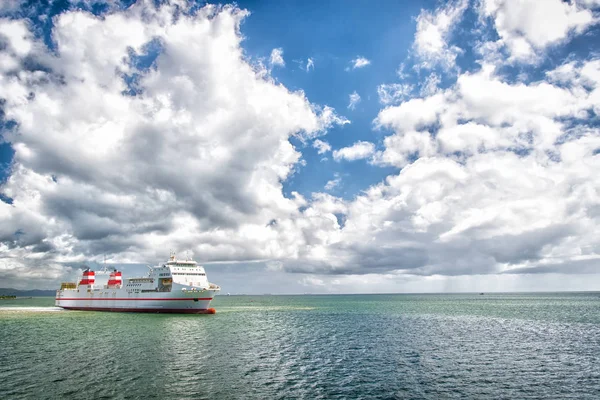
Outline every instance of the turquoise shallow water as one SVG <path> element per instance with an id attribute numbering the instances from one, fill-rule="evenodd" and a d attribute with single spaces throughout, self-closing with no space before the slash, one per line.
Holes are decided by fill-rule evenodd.
<path id="1" fill-rule="evenodd" d="M 0 301 L 0 399 L 60 399 L 64 398 L 181 399 L 378 398 L 382 399 L 495 398 L 553 398 L 600 399 L 600 293 L 549 293 L 545 294 L 428 295 L 218 296 L 213 303 L 217 315 L 158 315 L 63 311 L 55 309 L 51 298 Z"/>

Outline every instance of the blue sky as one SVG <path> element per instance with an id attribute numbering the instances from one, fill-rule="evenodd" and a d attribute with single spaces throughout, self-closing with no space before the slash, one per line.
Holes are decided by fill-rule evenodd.
<path id="1" fill-rule="evenodd" d="M 380 141 L 384 133 L 374 131 L 372 122 L 380 108 L 376 87 L 383 82 L 398 82 L 397 68 L 409 55 L 416 23 L 415 18 L 422 7 L 432 6 L 434 2 L 382 2 L 376 7 L 366 1 L 357 1 L 350 5 L 346 2 L 338 1 L 318 6 L 309 2 L 288 2 L 276 5 L 263 2 L 243 2 L 238 4 L 252 13 L 242 26 L 242 32 L 245 38 L 243 46 L 250 57 L 268 59 L 273 48 L 283 48 L 286 68 L 274 68 L 272 76 L 291 90 L 303 90 L 310 100 L 322 105 L 329 105 L 351 120 L 351 124 L 332 128 L 326 138 L 334 148 L 349 146 L 358 140 Z M 371 166 L 366 161 L 344 164 L 337 163 L 329 157 L 328 161 L 320 162 L 323 157 L 310 147 L 310 142 L 302 154 L 308 164 L 286 183 L 285 189 L 288 193 L 294 190 L 306 195 L 319 190 L 338 173 L 345 181 L 344 186 L 335 189 L 336 194 L 350 198 L 371 184 L 382 180 L 390 173 L 389 169 Z M 349 95 L 356 91 L 362 98 L 355 110 L 348 110 Z M 352 70 L 352 60 L 362 56 L 371 62 L 368 66 Z M 314 59 L 315 67 L 309 71 L 305 69 L 308 58 Z"/>
<path id="2" fill-rule="evenodd" d="M 557 289 L 568 278 L 570 290 L 589 289 L 600 282 L 598 236 L 600 184 L 593 172 L 598 165 L 600 82 L 600 4 L 597 0 L 496 2 L 486 0 L 377 2 L 244 2 L 216 7 L 195 2 L 27 1 L 11 0 L 0 5 L 0 108 L 2 117 L 0 155 L 0 278 L 12 286 L 25 286 L 24 274 L 46 288 L 105 254 L 122 266 L 159 262 L 169 248 L 191 252 L 235 293 L 250 279 L 267 284 L 257 292 L 312 292 L 494 290 Z"/>
<path id="3" fill-rule="evenodd" d="M 382 2 L 376 7 L 365 1 L 354 2 L 350 8 L 346 2 L 338 1 L 315 7 L 315 3 L 298 1 L 282 3 L 250 2 L 236 3 L 252 13 L 242 24 L 243 48 L 249 59 L 268 59 L 273 48 L 283 48 L 286 68 L 273 68 L 272 77 L 292 91 L 302 90 L 312 102 L 332 107 L 351 120 L 351 124 L 332 128 L 328 135 L 329 143 L 336 148 L 350 146 L 357 140 L 380 141 L 385 132 L 374 130 L 372 122 L 380 108 L 376 87 L 383 82 L 391 83 L 400 82 L 397 70 L 410 54 L 416 23 L 415 18 L 422 8 L 435 6 L 435 2 Z M 374 167 L 363 161 L 347 164 L 337 163 L 331 159 L 320 163 L 322 157 L 310 144 L 297 141 L 296 145 L 304 150 L 302 155 L 308 164 L 299 169 L 297 174 L 285 183 L 285 192 L 297 191 L 305 195 L 320 189 L 337 174 L 347 178 L 344 187 L 335 188 L 336 195 L 350 198 L 373 183 L 383 180 L 390 172 L 390 168 Z M 33 8 L 37 12 L 21 11 L 14 14 L 28 15 L 48 45 L 52 46 L 50 23 L 38 21 L 45 14 L 52 16 L 68 10 L 85 9 L 101 15 L 109 9 L 94 2 L 91 6 L 81 2 L 57 1 L 46 7 Z M 3 143 L 0 158 L 3 165 L 10 163 L 12 152 L 8 144 Z M 349 95 L 356 91 L 362 98 L 355 110 L 348 110 Z M 366 67 L 352 70 L 352 60 L 362 56 L 372 62 Z M 306 72 L 307 58 L 314 59 L 315 67 Z M 125 1 L 117 5 L 125 8 L 133 2 Z M 411 81 L 417 82 L 419 77 L 413 74 Z M 23 10 L 29 10 L 27 2 Z"/>

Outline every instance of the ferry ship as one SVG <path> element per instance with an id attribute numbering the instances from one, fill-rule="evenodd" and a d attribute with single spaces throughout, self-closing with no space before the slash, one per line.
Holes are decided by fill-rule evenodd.
<path id="1" fill-rule="evenodd" d="M 179 260 L 172 252 L 169 259 L 165 264 L 152 267 L 146 277 L 135 277 L 123 279 L 122 272 L 115 269 L 109 270 L 105 267 L 102 271 L 84 270 L 79 282 L 64 282 L 56 293 L 55 305 L 64 309 L 76 310 L 130 312 L 171 313 L 214 314 L 216 309 L 208 307 L 213 298 L 220 290 L 219 286 L 209 283 L 204 268 L 191 259 Z"/>

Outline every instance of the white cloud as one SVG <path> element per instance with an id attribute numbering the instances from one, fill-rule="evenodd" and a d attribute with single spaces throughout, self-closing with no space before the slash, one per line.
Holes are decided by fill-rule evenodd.
<path id="1" fill-rule="evenodd" d="M 426 79 L 424 83 L 422 84 L 420 92 L 421 96 L 430 96 L 438 92 L 439 90 L 438 86 L 441 82 L 441 78 L 435 73 L 431 73 Z"/>
<path id="2" fill-rule="evenodd" d="M 582 3 L 572 3 L 559 0 L 548 0 L 544 1 L 530 0 L 482 0 L 480 7 L 481 16 L 491 18 L 500 38 L 500 44 L 507 47 L 512 60 L 532 62 L 537 61 L 540 54 L 546 47 L 565 41 L 571 35 L 581 34 L 592 24 L 598 22 L 590 10 L 581 8 Z"/>
<path id="3" fill-rule="evenodd" d="M 600 81 L 600 60 L 596 59 L 584 63 L 571 61 L 559 66 L 553 70 L 546 72 L 546 75 L 551 82 L 572 86 L 579 88 L 585 88 L 596 87 Z"/>
<path id="4" fill-rule="evenodd" d="M 342 148 L 338 150 L 333 150 L 333 156 L 334 160 L 338 162 L 342 160 L 353 161 L 367 158 L 373 155 L 375 150 L 374 144 L 369 142 L 363 141 L 358 141 L 351 146 Z"/>
<path id="5" fill-rule="evenodd" d="M 440 93 L 426 98 L 414 98 L 394 107 L 387 107 L 381 111 L 374 123 L 380 127 L 390 127 L 402 132 L 413 130 L 420 126 L 424 126 L 432 124 L 437 121 L 438 114 L 445 109 L 446 99 L 444 94 Z"/>
<path id="6" fill-rule="evenodd" d="M 408 75 L 405 70 L 406 66 L 404 62 L 400 64 L 396 71 L 396 74 L 400 80 L 404 80 L 407 79 Z"/>
<path id="7" fill-rule="evenodd" d="M 299 283 L 303 285 L 304 286 L 311 287 L 325 287 L 325 282 L 321 279 L 314 276 L 306 276 L 301 279 Z"/>
<path id="8" fill-rule="evenodd" d="M 600 175 L 600 129 L 590 120 L 600 114 L 600 65 L 596 54 L 585 60 L 571 60 L 535 81 L 513 82 L 495 71 L 504 60 L 484 57 L 477 72 L 458 73 L 455 85 L 440 90 L 438 74 L 430 74 L 419 87 L 383 85 L 378 90 L 383 107 L 373 125 L 393 132 L 383 138 L 380 152 L 373 143 L 360 142 L 333 152 L 335 161 L 366 159 L 372 164 L 392 166 L 398 170 L 348 200 L 325 193 L 283 195 L 282 185 L 304 161 L 289 139 L 310 140 L 320 155 L 332 150 L 330 144 L 319 139 L 330 126 L 350 123 L 331 108 L 310 103 L 302 91 L 292 92 L 272 81 L 268 70 L 244 62 L 239 25 L 247 13 L 232 7 L 207 6 L 194 16 L 181 12 L 176 20 L 168 4 L 158 10 L 139 2 L 127 10 L 97 18 L 88 13 L 72 12 L 55 17 L 56 54 L 50 54 L 21 21 L 5 22 L 2 33 L 6 46 L 0 50 L 0 94 L 5 115 L 19 123 L 16 130 L 5 135 L 16 151 L 13 172 L 1 192 L 14 199 L 12 206 L 0 201 L 0 280 L 14 283 L 17 275 L 42 283 L 41 265 L 53 280 L 73 271 L 71 265 L 106 253 L 119 260 L 154 262 L 164 257 L 167 248 L 191 249 L 201 261 L 267 261 L 271 273 L 302 272 L 307 274 L 297 285 L 325 291 L 360 291 L 371 285 L 388 292 L 400 288 L 439 291 L 455 288 L 491 287 L 497 281 L 505 289 L 528 290 L 518 282 L 543 282 L 561 288 L 552 276 L 587 287 L 581 273 L 598 281 L 597 267 L 600 257 Z M 449 39 L 459 2 L 423 17 L 438 30 L 441 42 L 430 41 L 430 55 L 454 51 Z M 131 52 L 144 53 L 146 44 L 156 38 L 163 48 L 152 69 L 140 71 L 128 61 Z M 121 77 L 132 72 L 140 73 L 138 97 L 122 94 L 129 89 Z M 539 51 L 527 29 L 511 31 Z M 323 191 L 337 188 L 343 180 L 335 174 Z M 22 68 L 26 60 L 46 67 L 36 72 Z M 551 41 L 539 49 L 570 39 Z M 492 53 L 497 43 L 486 47 Z M 409 97 L 420 91 L 422 98 Z"/>
<path id="9" fill-rule="evenodd" d="M 308 58 L 307 63 L 305 68 L 306 72 L 309 72 L 311 69 L 314 70 L 314 60 L 312 58 Z"/>
<path id="10" fill-rule="evenodd" d="M 319 139 L 315 139 L 312 146 L 318 150 L 318 154 L 323 154 L 327 152 L 331 151 L 331 146 L 326 142 Z"/>
<path id="11" fill-rule="evenodd" d="M 354 110 L 357 104 L 360 102 L 361 98 L 359 94 L 355 91 L 353 93 L 349 95 L 349 103 L 347 107 L 349 109 Z"/>
<path id="12" fill-rule="evenodd" d="M 485 66 L 476 74 L 464 74 L 459 77 L 455 86 L 449 90 L 421 99 L 412 99 L 394 107 L 389 107 L 381 111 L 375 122 L 377 126 L 395 129 L 396 133 L 384 139 L 387 148 L 375 158 L 377 163 L 386 163 L 403 167 L 416 155 L 429 158 L 439 152 L 446 153 L 461 152 L 471 154 L 483 151 L 517 149 L 524 151 L 538 150 L 542 153 L 554 149 L 556 143 L 565 133 L 562 118 L 583 118 L 589 110 L 595 110 L 595 90 L 584 89 L 583 83 L 575 90 L 554 86 L 546 82 L 510 84 L 503 81 L 495 75 L 492 68 Z M 587 71 L 586 85 L 594 84 L 594 62 L 589 62 L 578 70 Z"/>
<path id="13" fill-rule="evenodd" d="M 599 235 L 594 228 L 600 218 L 598 198 L 588 191 L 600 183 L 594 172 L 599 165 L 600 159 L 592 154 L 600 139 L 575 140 L 571 145 L 558 146 L 563 161 L 550 163 L 537 155 L 521 156 L 507 151 L 479 153 L 460 163 L 440 155 L 422 157 L 406 167 L 398 174 L 387 178 L 386 182 L 372 187 L 353 201 L 345 202 L 336 209 L 330 206 L 336 203 L 333 198 L 323 199 L 329 211 L 343 213 L 346 219 L 344 229 L 328 231 L 320 243 L 331 242 L 326 246 L 313 245 L 314 253 L 308 253 L 303 265 L 292 265 L 287 268 L 308 272 L 327 271 L 343 274 L 370 272 L 429 276 L 433 274 L 456 275 L 518 273 L 520 269 L 532 272 L 589 273 L 600 258 Z M 313 203 L 309 215 L 325 217 L 325 208 Z"/>
<path id="14" fill-rule="evenodd" d="M 13 12 L 18 11 L 21 6 L 22 2 L 22 0 L 3 0 L 0 4 L 0 15 L 2 15 L 9 14 Z"/>
<path id="15" fill-rule="evenodd" d="M 417 29 L 413 46 L 416 54 L 422 61 L 420 67 L 425 68 L 432 68 L 439 65 L 447 69 L 452 69 L 455 65 L 455 60 L 457 56 L 462 50 L 455 46 L 449 45 L 450 36 L 457 23 L 461 20 L 468 5 L 468 0 L 460 0 L 451 2 L 442 7 L 436 9 L 433 13 L 427 10 L 422 10 L 420 14 L 417 18 Z"/>
<path id="16" fill-rule="evenodd" d="M 339 174 L 335 173 L 334 175 L 334 179 L 328 181 L 324 187 L 325 190 L 329 191 L 337 187 L 341 184 L 341 180 L 342 180 L 339 176 Z"/>
<path id="17" fill-rule="evenodd" d="M 371 61 L 363 57 L 359 56 L 356 57 L 356 58 L 351 61 L 352 65 L 352 69 L 364 68 L 365 67 L 371 64 Z"/>
<path id="18" fill-rule="evenodd" d="M 301 161 L 301 155 L 288 140 L 293 135 L 305 141 L 323 133 L 331 125 L 349 123 L 331 108 L 311 104 L 302 92 L 290 92 L 244 61 L 239 26 L 248 13 L 236 8 L 211 6 L 173 18 L 176 6 L 162 5 L 158 10 L 150 3 L 140 2 L 125 10 L 99 17 L 86 12 L 70 11 L 55 17 L 53 36 L 57 46 L 54 56 L 27 31 L 27 25 L 18 20 L 0 24 L 6 43 L 0 54 L 21 66 L 26 58 L 45 66 L 41 71 L 21 70 L 18 76 L 0 70 L 0 93 L 6 118 L 17 121 L 17 131 L 4 135 L 15 150 L 14 169 L 1 191 L 14 200 L 12 206 L 0 201 L 0 244 L 0 266 L 10 261 L 24 272 L 62 262 L 70 263 L 98 258 L 105 253 L 121 261 L 154 262 L 163 258 L 168 248 L 190 249 L 203 260 L 244 260 L 293 257 L 298 253 L 294 228 L 288 239 L 280 238 L 300 208 L 297 199 L 285 198 L 280 186 Z M 150 41 L 158 40 L 162 48 L 152 69 L 139 70 L 129 61 L 132 53 L 143 54 Z M 136 86 L 143 95 L 131 96 L 121 75 L 134 72 L 141 74 Z M 281 224 L 269 225 L 272 220 L 282 220 Z"/>
<path id="19" fill-rule="evenodd" d="M 274 48 L 271 53 L 269 62 L 271 66 L 281 66 L 281 67 L 285 66 L 285 62 L 283 58 L 283 49 L 281 48 Z"/>
<path id="20" fill-rule="evenodd" d="M 25 22 L 23 21 L 4 19 L 0 19 L 0 38 L 5 37 L 7 40 L 8 49 L 5 50 L 8 54 L 12 54 L 18 57 L 22 57 L 28 54 L 32 49 L 34 45 L 33 36 L 29 31 Z"/>
<path id="21" fill-rule="evenodd" d="M 390 273 L 374 273 L 355 275 L 336 275 L 314 274 L 309 275 L 310 279 L 305 276 L 299 281 L 301 289 L 292 288 L 291 293 L 335 293 L 339 294 L 350 293 L 408 293 L 481 292 L 489 293 L 498 292 L 528 292 L 533 288 L 537 291 L 548 292 L 571 291 L 596 291 L 599 274 L 578 275 L 561 273 L 546 274 L 510 275 L 482 275 L 442 276 L 443 275 L 425 276 L 408 275 L 400 272 Z"/>
<path id="22" fill-rule="evenodd" d="M 381 111 L 376 121 L 377 125 L 393 129 L 395 133 L 384 139 L 384 150 L 375 154 L 374 161 L 403 168 L 397 176 L 389 176 L 384 183 L 372 187 L 348 206 L 346 226 L 340 239 L 347 247 L 372 240 L 378 247 L 366 245 L 352 255 L 342 252 L 347 258 L 342 265 L 362 264 L 376 255 L 383 270 L 389 258 L 389 270 L 402 254 L 407 261 L 394 267 L 403 273 L 431 275 L 437 273 L 463 275 L 478 273 L 591 273 L 600 258 L 599 235 L 592 227 L 600 221 L 600 199 L 595 195 L 580 195 L 600 185 L 600 180 L 594 172 L 600 164 L 596 149 L 600 148 L 600 130 L 584 122 L 590 112 L 599 114 L 600 68 L 597 59 L 583 62 L 566 64 L 546 74 L 561 85 L 557 87 L 546 81 L 510 84 L 495 74 L 491 66 L 485 64 L 480 72 L 460 75 L 455 86 L 421 99 L 412 99 L 395 107 L 388 107 Z M 344 268 L 341 264 L 331 268 Z"/>
<path id="23" fill-rule="evenodd" d="M 406 84 L 382 84 L 377 87 L 377 91 L 380 103 L 384 105 L 388 105 L 397 103 L 409 97 L 413 89 L 412 85 Z"/>
<path id="24" fill-rule="evenodd" d="M 582 5 L 586 7 L 592 8 L 595 7 L 600 7 L 600 0 L 577 0 L 576 4 Z"/>
<path id="25" fill-rule="evenodd" d="M 350 120 L 336 114 L 334 109 L 328 106 L 326 106 L 321 109 L 318 119 L 320 129 L 312 131 L 312 134 L 305 132 L 304 137 L 312 137 L 315 135 L 321 133 L 325 129 L 334 125 L 342 125 L 351 124 Z"/>

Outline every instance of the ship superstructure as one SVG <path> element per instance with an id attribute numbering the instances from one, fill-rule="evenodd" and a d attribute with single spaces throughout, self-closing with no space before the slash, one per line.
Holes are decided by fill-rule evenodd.
<path id="1" fill-rule="evenodd" d="M 178 313 L 210 314 L 215 313 L 214 309 L 209 307 L 214 296 L 220 291 L 220 287 L 208 281 L 204 268 L 191 259 L 179 260 L 172 252 L 169 260 L 164 264 L 149 268 L 147 276 L 141 277 L 123 278 L 122 272 L 115 269 L 110 270 L 105 266 L 101 271 L 84 270 L 78 283 L 70 282 L 62 283 L 61 288 L 56 292 L 55 305 L 65 309 L 131 312 Z"/>

